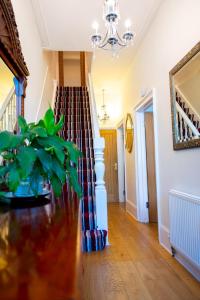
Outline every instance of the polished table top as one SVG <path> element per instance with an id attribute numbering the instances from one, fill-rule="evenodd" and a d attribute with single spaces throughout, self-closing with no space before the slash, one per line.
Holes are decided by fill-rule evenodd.
<path id="1" fill-rule="evenodd" d="M 0 204 L 0 300 L 55 300 L 78 299 L 77 274 L 80 252 L 79 219 L 79 200 L 70 200 L 65 191 L 61 197 L 55 200 L 53 196 L 47 198 L 32 200 L 29 205 L 19 205 L 16 201 L 10 206 Z"/>

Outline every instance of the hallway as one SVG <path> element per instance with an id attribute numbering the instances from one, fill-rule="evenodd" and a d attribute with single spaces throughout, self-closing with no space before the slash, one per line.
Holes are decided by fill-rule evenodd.
<path id="1" fill-rule="evenodd" d="M 157 226 L 153 224 L 149 225 L 141 224 L 137 222 L 125 212 L 123 207 L 116 204 L 109 204 L 109 241 L 111 245 L 102 252 L 83 255 L 84 274 L 83 283 L 84 289 L 83 300 L 122 300 L 126 299 L 143 300 L 179 300 L 195 300 L 200 299 L 200 285 L 188 272 L 159 245 L 157 238 Z"/>

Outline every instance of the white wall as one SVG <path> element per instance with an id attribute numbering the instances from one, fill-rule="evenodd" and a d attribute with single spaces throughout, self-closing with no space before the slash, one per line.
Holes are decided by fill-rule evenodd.
<path id="1" fill-rule="evenodd" d="M 12 0 L 13 7 L 18 28 L 20 41 L 21 42 L 22 50 L 30 75 L 28 78 L 28 84 L 26 93 L 25 106 L 25 116 L 28 121 L 35 121 L 37 116 L 38 108 L 41 102 L 42 92 L 44 87 L 45 77 L 47 73 L 47 62 L 44 57 L 40 39 L 36 25 L 35 18 L 33 14 L 33 9 L 30 0 Z"/>
<path id="2" fill-rule="evenodd" d="M 43 83 L 43 87 L 41 92 L 40 101 L 37 112 L 36 119 L 37 121 L 44 116 L 45 113 L 47 109 L 51 106 L 52 102 L 52 100 L 56 99 L 52 99 L 54 92 L 54 82 L 56 79 L 58 84 L 58 52 L 54 51 L 44 51 L 43 54 L 43 58 L 45 66 L 45 70 L 46 69 Z"/>
<path id="3" fill-rule="evenodd" d="M 80 64 L 80 59 L 64 59 L 64 85 L 67 86 L 81 86 L 81 81 Z"/>
<path id="4" fill-rule="evenodd" d="M 161 210 L 161 232 L 160 241 L 167 246 L 167 233 L 169 226 L 168 201 L 168 193 L 171 188 L 196 195 L 200 195 L 199 175 L 200 165 L 200 149 L 193 149 L 181 151 L 173 151 L 170 103 L 169 72 L 200 39 L 200 17 L 199 19 L 200 4 L 200 0 L 167 0 L 162 3 L 156 16 L 138 50 L 133 63 L 128 72 L 124 84 L 124 116 L 127 112 L 132 113 L 135 105 L 141 100 L 140 95 L 141 89 L 148 89 L 155 88 L 157 99 L 156 107 L 158 115 L 157 119 L 158 125 L 159 168 L 159 182 L 160 192 L 159 199 Z M 136 205 L 135 188 L 135 166 L 134 153 L 130 154 L 126 152 L 127 180 L 127 199 Z"/>

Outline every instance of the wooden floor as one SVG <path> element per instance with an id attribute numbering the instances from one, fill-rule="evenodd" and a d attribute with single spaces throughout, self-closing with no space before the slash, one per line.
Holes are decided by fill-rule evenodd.
<path id="1" fill-rule="evenodd" d="M 200 299 L 200 284 L 174 259 L 159 245 L 157 238 L 157 228 L 156 224 L 146 225 L 137 222 L 125 212 L 124 207 L 117 204 L 109 204 L 109 240 L 111 245 L 101 252 L 89 254 L 84 254 L 83 260 L 84 268 L 84 279 L 83 277 L 84 292 L 82 296 L 82 300 L 122 300 L 126 299 L 137 300 L 160 300 L 193 300 Z"/>

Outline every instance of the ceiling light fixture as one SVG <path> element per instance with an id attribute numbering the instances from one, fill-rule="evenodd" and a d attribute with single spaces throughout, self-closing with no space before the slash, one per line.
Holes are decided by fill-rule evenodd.
<path id="1" fill-rule="evenodd" d="M 122 37 L 118 34 L 117 27 L 120 16 L 119 13 L 119 9 L 118 0 L 105 0 L 104 2 L 104 6 L 103 17 L 107 31 L 104 37 L 102 37 L 101 33 L 100 35 L 98 30 L 100 25 L 96 22 L 94 22 L 92 27 L 95 31 L 94 35 L 92 35 L 91 39 L 93 48 L 100 48 L 106 50 L 110 50 L 114 52 L 122 48 L 129 46 L 133 40 L 134 36 L 130 29 L 131 25 L 131 21 L 127 20 L 125 23 L 126 30 Z"/>
<path id="2" fill-rule="evenodd" d="M 101 107 L 101 112 L 98 116 L 98 118 L 101 122 L 105 122 L 110 119 L 110 118 L 106 111 L 105 98 L 105 91 L 106 90 L 102 89 L 102 95 L 103 103 Z"/>

